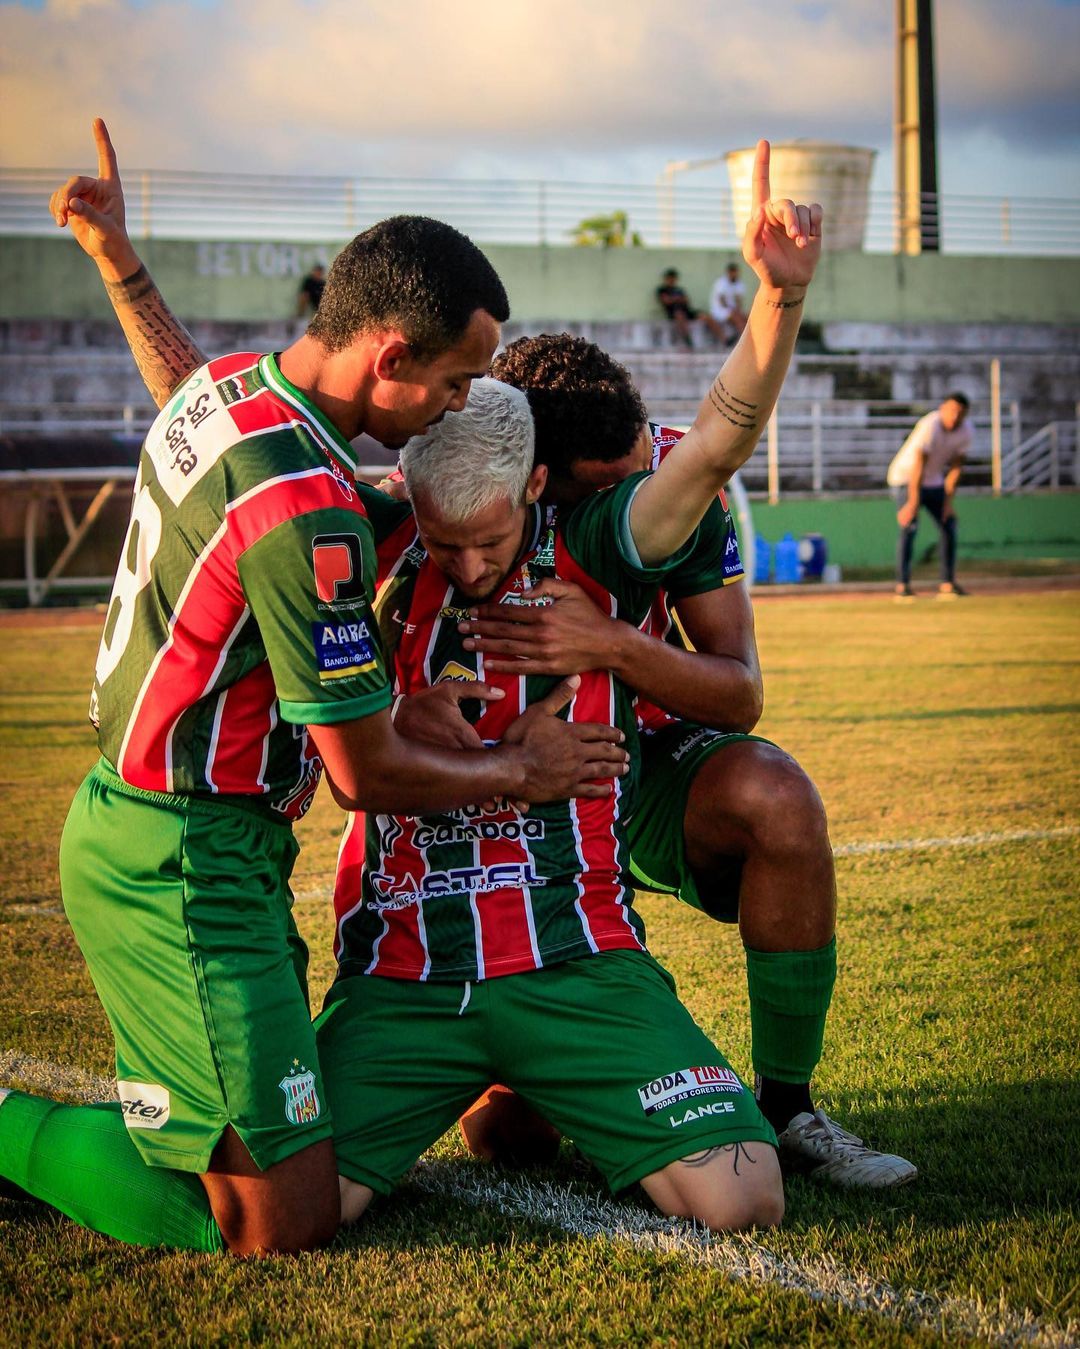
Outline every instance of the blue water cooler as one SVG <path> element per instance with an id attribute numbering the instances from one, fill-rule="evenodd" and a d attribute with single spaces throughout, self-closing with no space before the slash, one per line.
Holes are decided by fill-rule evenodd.
<path id="1" fill-rule="evenodd" d="M 786 533 L 775 545 L 774 556 L 774 579 L 777 584 L 793 584 L 800 581 L 799 544 L 790 533 Z"/>
<path id="2" fill-rule="evenodd" d="M 825 538 L 816 532 L 804 535 L 799 541 L 798 550 L 800 569 L 800 579 L 821 580 L 827 560 L 827 547 Z"/>
<path id="3" fill-rule="evenodd" d="M 766 584 L 770 581 L 772 566 L 772 545 L 759 534 L 755 536 L 755 550 L 753 579 L 755 584 Z"/>

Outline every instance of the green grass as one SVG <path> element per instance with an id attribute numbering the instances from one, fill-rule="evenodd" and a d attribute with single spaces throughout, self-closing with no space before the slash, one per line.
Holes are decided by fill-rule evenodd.
<path id="1" fill-rule="evenodd" d="M 1080 1315 L 1080 1088 L 1077 1084 L 1080 836 L 1066 835 L 840 857 L 840 975 L 816 1086 L 820 1099 L 847 1126 L 919 1163 L 918 1185 L 885 1195 L 850 1195 L 791 1180 L 784 1228 L 756 1239 L 761 1248 L 804 1270 L 823 1268 L 985 1308 L 981 1334 L 991 1338 L 998 1311 L 1040 1319 L 1046 1343 L 1066 1343 L 1061 1327 Z M 917 1327 L 900 1317 L 846 1309 L 770 1282 L 733 1280 L 684 1251 L 640 1249 L 623 1240 L 588 1239 L 409 1182 L 327 1253 L 253 1263 L 120 1248 L 34 1206 L 0 1200 L 0 1342 L 125 1343 L 670 1344 L 917 1345 L 955 1340 L 955 1322 Z M 771 600 L 757 612 L 768 702 L 761 730 L 796 755 L 817 781 L 829 810 L 834 845 L 1063 829 L 1080 820 L 1080 594 L 1058 593 L 896 606 L 888 599 Z M 91 628 L 0 629 L 0 851 L 0 1048 L 106 1075 L 112 1067 L 108 1030 L 58 905 L 55 852 L 69 796 L 96 752 L 83 716 L 96 636 Z M 742 955 L 735 933 L 658 896 L 641 898 L 654 952 L 676 975 L 684 999 L 741 1070 L 749 1069 L 749 1037 Z M 302 828 L 298 918 L 312 949 L 315 1000 L 330 978 L 328 898 L 340 818 L 324 792 Z M 600 1204 L 604 1193 L 567 1150 L 541 1179 Z M 467 1176 L 487 1175 L 449 1135 L 432 1154 Z"/>

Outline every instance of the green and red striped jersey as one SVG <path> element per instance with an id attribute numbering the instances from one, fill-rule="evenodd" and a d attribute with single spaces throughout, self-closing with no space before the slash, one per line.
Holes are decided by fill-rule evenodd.
<path id="1" fill-rule="evenodd" d="M 417 980 L 469 980 L 521 972 L 604 950 L 642 947 L 645 934 L 626 877 L 628 858 L 622 822 L 630 807 L 634 767 L 607 798 L 546 803 L 521 814 L 507 804 L 420 816 L 368 815 L 366 825 L 366 867 L 360 832 L 353 822 L 342 842 L 336 886 L 337 950 L 341 975 L 370 974 Z M 488 673 L 481 653 L 465 651 L 457 626 L 473 604 L 428 558 L 406 505 L 399 526 L 379 549 L 378 616 L 386 651 L 392 651 L 395 690 L 408 695 L 446 680 L 483 680 L 505 690 L 504 700 L 476 705 L 474 725 L 485 743 L 497 743 L 512 720 L 559 682 L 551 678 Z M 503 604 L 528 604 L 531 587 L 552 575 L 578 583 L 605 612 L 639 625 L 645 618 L 662 578 L 695 551 L 697 535 L 666 565 L 645 569 L 631 560 L 624 518 L 633 493 L 645 475 L 639 475 L 586 501 L 557 527 L 539 507 L 531 508 L 524 552 L 492 599 Z M 588 672 L 566 714 L 572 720 L 612 723 L 624 729 L 634 764 L 638 755 L 632 692 L 606 670 Z"/>
<path id="2" fill-rule="evenodd" d="M 388 706 L 390 693 L 372 607 L 375 571 L 373 532 L 355 482 L 355 461 L 348 445 L 320 411 L 281 375 L 274 357 L 242 352 L 211 361 L 188 378 L 153 424 L 141 452 L 131 517 L 100 644 L 91 707 L 102 753 L 127 783 L 164 793 L 253 797 L 285 819 L 305 812 L 322 770 L 304 726 L 355 719 Z"/>

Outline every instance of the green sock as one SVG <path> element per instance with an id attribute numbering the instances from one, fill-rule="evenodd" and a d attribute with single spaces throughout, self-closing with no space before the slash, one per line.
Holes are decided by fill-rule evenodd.
<path id="1" fill-rule="evenodd" d="M 119 1102 L 80 1106 L 60 1104 L 44 1098 L 13 1092 L 0 1098 L 0 1175 L 40 1200 L 56 1208 L 81 1225 L 130 1244 L 212 1252 L 224 1250 L 224 1242 L 202 1183 L 195 1174 L 147 1166 L 128 1136 Z"/>
<path id="2" fill-rule="evenodd" d="M 745 949 L 752 1029 L 752 1061 L 755 1072 L 763 1077 L 791 1083 L 809 1083 L 821 1055 L 825 1024 L 836 974 L 836 945 L 834 937 L 826 946 L 814 950 L 771 953 Z"/>

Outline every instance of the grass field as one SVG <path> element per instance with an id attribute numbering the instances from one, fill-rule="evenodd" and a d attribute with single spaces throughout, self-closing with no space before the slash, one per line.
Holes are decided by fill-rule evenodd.
<path id="1" fill-rule="evenodd" d="M 475 1164 L 448 1135 L 395 1195 L 324 1254 L 251 1263 L 126 1248 L 84 1232 L 37 1206 L 0 1199 L 0 1342 L 65 1343 L 726 1344 L 1080 1343 L 1080 1006 L 1080 590 L 900 606 L 882 598 L 772 599 L 757 608 L 768 704 L 761 730 L 794 753 L 821 787 L 838 855 L 841 971 L 816 1085 L 819 1098 L 845 1126 L 918 1162 L 919 1183 L 890 1194 L 844 1194 L 792 1179 L 783 1229 L 747 1238 L 712 1239 L 662 1220 L 634 1196 L 612 1201 L 566 1145 L 555 1167 L 525 1177 Z M 90 627 L 7 628 L 0 622 L 0 848 L 0 1081 L 92 1097 L 112 1070 L 107 1027 L 62 916 L 55 875 L 55 851 L 68 800 L 96 753 L 84 710 L 97 633 Z M 735 933 L 660 897 L 641 897 L 653 951 L 675 973 L 683 998 L 741 1071 L 750 1067 L 742 952 Z M 313 952 L 313 996 L 318 999 L 330 977 L 328 895 L 340 818 L 324 792 L 303 827 L 297 914 Z"/>

